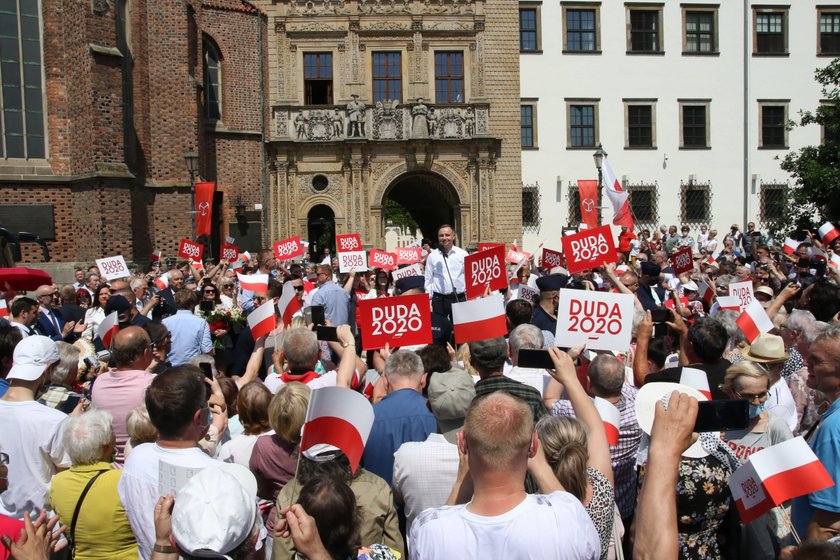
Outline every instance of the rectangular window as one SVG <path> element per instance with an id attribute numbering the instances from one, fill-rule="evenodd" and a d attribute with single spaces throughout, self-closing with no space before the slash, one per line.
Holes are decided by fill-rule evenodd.
<path id="1" fill-rule="evenodd" d="M 576 228 L 581 221 L 580 202 L 580 194 L 577 186 L 569 186 L 568 203 L 568 224 Z"/>
<path id="2" fill-rule="evenodd" d="M 394 100 L 401 101 L 401 89 L 402 85 L 401 76 L 401 52 L 373 52 L 372 57 L 373 83 L 373 99 L 374 103 L 379 101 Z"/>
<path id="3" fill-rule="evenodd" d="M 524 231 L 538 231 L 540 224 L 540 195 L 538 185 L 523 185 L 522 189 L 522 205 L 523 227 Z"/>
<path id="4" fill-rule="evenodd" d="M 819 19 L 819 54 L 835 56 L 840 54 L 840 12 L 820 12 Z"/>
<path id="5" fill-rule="evenodd" d="M 0 92 L 0 107 L 2 111 L 0 122 L 0 157 L 11 158 L 40 159 L 45 157 L 45 145 L 42 73 L 42 54 L 38 0 L 6 0 L 0 4 L 0 74 L 2 81 Z"/>
<path id="6" fill-rule="evenodd" d="M 305 104 L 310 105 L 329 105 L 333 103 L 333 88 L 332 53 L 304 53 L 304 70 Z"/>
<path id="7" fill-rule="evenodd" d="M 580 9 L 566 8 L 564 12 L 565 14 L 565 37 L 566 39 L 565 50 L 575 52 L 592 52 L 598 50 L 596 23 L 597 17 L 597 13 L 595 9 Z"/>
<path id="8" fill-rule="evenodd" d="M 786 12 L 775 11 L 773 12 L 756 12 L 754 17 L 755 25 L 755 32 L 754 53 L 759 54 L 783 54 L 787 52 L 786 24 Z"/>
<path id="9" fill-rule="evenodd" d="M 709 183 L 701 184 L 690 181 L 687 183 L 682 183 L 681 188 L 681 214 L 682 222 L 692 222 L 694 223 L 711 221 L 710 203 L 711 201 L 711 188 Z"/>
<path id="10" fill-rule="evenodd" d="M 435 83 L 436 103 L 464 103 L 464 59 L 463 52 L 459 51 L 443 52 L 435 52 Z"/>
<path id="11" fill-rule="evenodd" d="M 650 148 L 654 147 L 653 129 L 653 106 L 648 104 L 627 104 L 626 109 L 627 135 L 626 144 L 627 148 Z"/>
<path id="12" fill-rule="evenodd" d="M 691 149 L 700 149 L 709 147 L 708 133 L 708 105 L 685 104 L 681 106 L 681 126 L 682 138 L 681 147 Z"/>
<path id="13" fill-rule="evenodd" d="M 773 183 L 771 184 L 762 184 L 760 194 L 760 218 L 762 222 L 768 225 L 785 219 L 787 184 L 781 183 Z"/>
<path id="14" fill-rule="evenodd" d="M 520 121 L 521 131 L 521 148 L 536 148 L 535 125 L 535 105 L 529 104 L 523 104 L 521 107 L 521 117 Z"/>
<path id="15" fill-rule="evenodd" d="M 644 227 L 655 228 L 658 224 L 658 210 L 657 183 L 651 184 L 635 184 L 627 185 L 626 189 L 629 193 L 629 198 L 630 208 L 637 228 Z"/>
<path id="16" fill-rule="evenodd" d="M 661 52 L 661 17 L 662 13 L 661 9 L 628 9 L 629 15 L 629 32 L 628 51 L 635 53 L 657 53 Z"/>
<path id="17" fill-rule="evenodd" d="M 685 41 L 684 52 L 698 54 L 704 54 L 716 52 L 716 43 L 715 12 L 709 11 L 696 11 L 690 10 L 685 12 Z"/>
<path id="18" fill-rule="evenodd" d="M 591 104 L 568 104 L 569 132 L 568 140 L 570 148 L 596 147 L 596 106 Z"/>
<path id="19" fill-rule="evenodd" d="M 519 8 L 520 51 L 524 52 L 535 51 L 539 50 L 538 35 L 538 10 L 535 8 Z"/>
<path id="20" fill-rule="evenodd" d="M 787 149 L 787 129 L 786 131 L 787 110 L 786 105 L 780 104 L 760 104 L 760 118 L 761 138 L 760 148 L 766 148 Z"/>

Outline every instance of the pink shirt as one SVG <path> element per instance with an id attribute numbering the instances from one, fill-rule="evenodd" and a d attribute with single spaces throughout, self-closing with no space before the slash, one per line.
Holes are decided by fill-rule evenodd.
<path id="1" fill-rule="evenodd" d="M 122 465 L 124 461 L 124 449 L 128 439 L 126 424 L 126 418 L 131 410 L 144 403 L 146 389 L 154 378 L 154 374 L 145 371 L 135 370 L 108 371 L 97 377 L 92 387 L 91 404 L 98 409 L 110 412 L 113 417 L 113 430 L 116 440 L 117 452 L 115 463 Z"/>

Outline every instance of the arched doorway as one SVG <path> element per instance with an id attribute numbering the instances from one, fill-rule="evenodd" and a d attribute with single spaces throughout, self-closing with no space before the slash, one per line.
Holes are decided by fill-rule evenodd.
<path id="1" fill-rule="evenodd" d="M 402 175 L 391 184 L 385 192 L 383 199 L 383 218 L 386 225 L 393 223 L 411 228 L 413 224 L 421 230 L 423 237 L 436 242 L 438 227 L 442 224 L 452 224 L 455 228 L 456 234 L 460 236 L 460 218 L 457 211 L 460 201 L 454 187 L 447 181 L 438 175 L 427 172 L 414 172 Z"/>
<path id="2" fill-rule="evenodd" d="M 326 205 L 320 204 L 314 206 L 309 212 L 307 218 L 309 249 L 309 253 L 310 261 L 319 262 L 323 257 L 323 251 L 325 247 L 330 248 L 331 254 L 335 254 L 335 215 L 332 209 Z"/>

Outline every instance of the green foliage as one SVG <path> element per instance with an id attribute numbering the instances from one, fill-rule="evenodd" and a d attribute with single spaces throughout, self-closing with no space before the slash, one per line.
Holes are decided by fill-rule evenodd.
<path id="1" fill-rule="evenodd" d="M 400 227 L 402 232 L 414 232 L 418 227 L 417 223 L 406 208 L 390 198 L 386 198 L 383 209 L 384 216 L 386 225 L 394 225 Z"/>

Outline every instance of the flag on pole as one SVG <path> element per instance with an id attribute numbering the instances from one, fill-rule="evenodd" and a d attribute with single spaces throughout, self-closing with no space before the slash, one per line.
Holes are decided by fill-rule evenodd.
<path id="1" fill-rule="evenodd" d="M 110 348 L 111 341 L 113 336 L 119 329 L 118 320 L 118 313 L 114 311 L 106 317 L 100 324 L 97 330 L 97 336 L 102 342 L 104 348 Z"/>
<path id="2" fill-rule="evenodd" d="M 718 296 L 717 300 L 720 310 L 731 310 L 740 312 L 741 306 L 741 299 L 736 296 Z"/>
<path id="3" fill-rule="evenodd" d="M 595 228 L 599 226 L 598 215 L 598 196 L 599 186 L 597 180 L 587 180 L 577 179 L 581 221 L 581 230 L 585 224 L 586 229 Z"/>
<path id="4" fill-rule="evenodd" d="M 711 400 L 711 393 L 707 375 L 704 371 L 694 368 L 686 367 L 682 367 L 682 369 L 679 383 L 696 389 L 708 399 Z"/>
<path id="5" fill-rule="evenodd" d="M 773 324 L 762 305 L 757 299 L 753 299 L 737 319 L 736 323 L 743 332 L 750 343 L 751 344 L 761 333 L 768 332 L 774 328 Z"/>
<path id="6" fill-rule="evenodd" d="M 291 282 L 286 282 L 283 286 L 281 296 L 277 304 L 278 310 L 285 326 L 291 326 L 292 318 L 301 308 L 300 300 L 297 298 L 295 286 L 293 286 Z"/>
<path id="7" fill-rule="evenodd" d="M 247 290 L 255 292 L 268 292 L 268 274 L 263 274 L 243 275 L 237 272 L 237 276 L 242 290 Z"/>
<path id="8" fill-rule="evenodd" d="M 797 249 L 800 244 L 800 242 L 793 239 L 789 237 L 786 237 L 784 242 L 783 249 L 784 254 L 791 254 L 795 253 Z"/>
<path id="9" fill-rule="evenodd" d="M 333 446 L 341 450 L 347 457 L 353 472 L 357 469 L 373 424 L 374 416 L 372 405 L 362 394 L 344 387 L 323 387 L 312 391 L 302 432 L 300 447 L 302 453 L 306 455 L 316 446 Z"/>
<path id="10" fill-rule="evenodd" d="M 249 252 L 245 251 L 239 255 L 239 260 L 247 264 L 251 262 L 251 256 Z"/>
<path id="11" fill-rule="evenodd" d="M 594 397 L 594 404 L 604 424 L 608 443 L 611 446 L 615 446 L 618 444 L 620 423 L 620 412 L 617 407 L 608 401 L 599 397 Z"/>
<path id="12" fill-rule="evenodd" d="M 149 257 L 151 262 L 155 263 L 159 263 L 160 262 L 162 253 L 161 250 L 154 250 L 150 255 Z"/>
<path id="13" fill-rule="evenodd" d="M 505 314 L 504 299 L 501 293 L 496 293 L 490 296 L 463 302 L 457 302 L 452 305 L 454 335 L 458 344 L 502 336 L 507 333 Z"/>
<path id="14" fill-rule="evenodd" d="M 605 155 L 602 162 L 602 177 L 604 184 L 606 194 L 612 204 L 614 212 L 613 225 L 626 226 L 630 231 L 634 231 L 634 222 L 630 211 L 629 200 L 629 193 L 623 191 L 622 187 L 610 165 Z"/>
<path id="15" fill-rule="evenodd" d="M 258 339 L 261 336 L 269 334 L 275 328 L 276 324 L 274 312 L 275 310 L 273 301 L 268 301 L 257 308 L 248 316 L 247 321 L 251 330 L 251 334 L 254 340 Z"/>
<path id="16" fill-rule="evenodd" d="M 830 222 L 826 222 L 819 228 L 818 232 L 822 240 L 822 242 L 827 244 L 832 242 L 836 238 L 840 235 L 840 231 Z"/>
<path id="17" fill-rule="evenodd" d="M 155 279 L 154 282 L 155 286 L 160 290 L 164 290 L 168 288 L 169 282 L 169 273 L 167 272 Z"/>
<path id="18" fill-rule="evenodd" d="M 710 307 L 714 298 L 716 294 L 714 288 L 710 287 L 706 282 L 700 282 L 699 287 L 699 292 L 700 296 L 705 303 Z"/>

